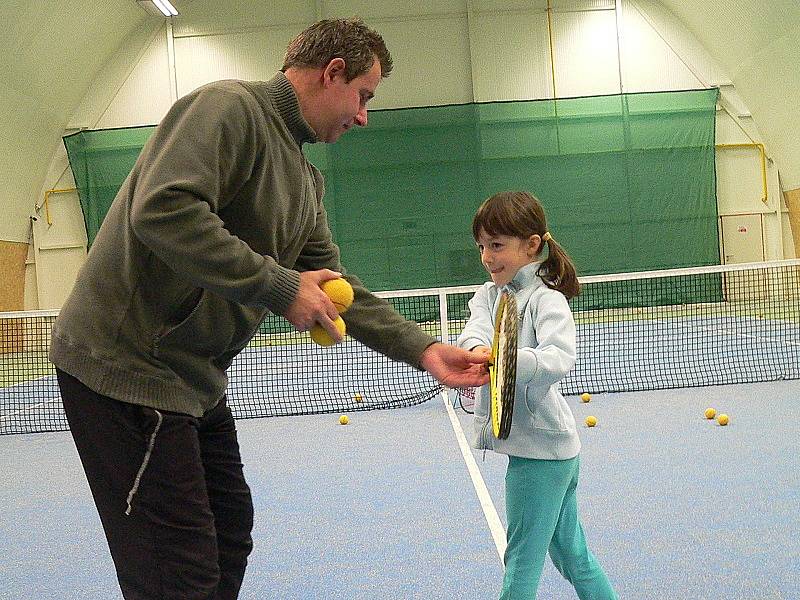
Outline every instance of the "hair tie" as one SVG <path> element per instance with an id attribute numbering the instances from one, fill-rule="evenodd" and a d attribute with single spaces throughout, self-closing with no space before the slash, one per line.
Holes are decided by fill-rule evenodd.
<path id="1" fill-rule="evenodd" d="M 545 232 L 541 237 L 542 241 L 545 242 L 550 241 L 552 238 L 550 232 Z"/>

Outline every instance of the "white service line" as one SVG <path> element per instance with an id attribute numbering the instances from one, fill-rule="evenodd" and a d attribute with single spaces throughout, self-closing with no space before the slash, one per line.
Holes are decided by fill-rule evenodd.
<path id="1" fill-rule="evenodd" d="M 800 346 L 800 343 L 785 339 L 760 335 L 752 335 L 728 329 L 720 328 L 713 329 L 709 328 L 704 329 L 708 331 L 715 331 L 730 335 L 734 337 L 742 337 L 748 339 L 782 343 L 792 346 Z"/>
<path id="2" fill-rule="evenodd" d="M 52 399 L 32 405 L 26 406 L 19 410 L 1 415 L 0 416 L 0 421 L 3 421 L 12 417 L 18 415 L 28 412 L 32 412 L 49 404 L 52 404 L 61 400 L 59 399 Z"/>
<path id="3" fill-rule="evenodd" d="M 471 477 L 477 495 L 486 519 L 502 565 L 506 546 L 506 533 L 478 467 L 471 449 L 467 442 L 458 417 L 450 403 L 447 392 L 443 391 L 442 396 L 445 407 L 447 411 L 463 457 Z"/>

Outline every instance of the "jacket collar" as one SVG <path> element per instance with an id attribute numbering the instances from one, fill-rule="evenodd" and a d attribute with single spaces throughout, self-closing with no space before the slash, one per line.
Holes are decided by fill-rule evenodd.
<path id="1" fill-rule="evenodd" d="M 315 133 L 302 115 L 298 99 L 294 88 L 283 72 L 278 72 L 273 78 L 266 83 L 267 89 L 280 116 L 285 123 L 293 137 L 300 146 L 304 143 L 315 143 L 317 139 Z"/>
<path id="2" fill-rule="evenodd" d="M 538 274 L 539 268 L 543 262 L 539 261 L 528 264 L 519 269 L 512 280 L 505 286 L 502 288 L 507 288 L 515 293 L 527 287 L 534 286 L 542 281 Z"/>

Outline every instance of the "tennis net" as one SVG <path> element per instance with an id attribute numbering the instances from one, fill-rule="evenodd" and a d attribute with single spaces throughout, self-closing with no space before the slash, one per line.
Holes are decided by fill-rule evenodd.
<path id="1" fill-rule="evenodd" d="M 561 383 L 564 394 L 649 390 L 800 378 L 800 259 L 765 263 L 583 277 L 581 294 L 570 302 L 576 321 L 578 354 L 575 367 Z M 425 373 L 389 359 L 351 339 L 329 349 L 312 344 L 307 333 L 297 333 L 281 317 L 269 316 L 229 370 L 228 400 L 235 417 L 240 418 L 357 411 L 408 406 L 424 402 L 442 391 L 437 382 Z M 0 434 L 67 430 L 53 367 L 47 360 L 51 328 L 57 311 L 0 313 Z M 399 311 L 436 337 L 453 342 L 469 317 L 468 302 L 477 286 L 378 293 Z"/>

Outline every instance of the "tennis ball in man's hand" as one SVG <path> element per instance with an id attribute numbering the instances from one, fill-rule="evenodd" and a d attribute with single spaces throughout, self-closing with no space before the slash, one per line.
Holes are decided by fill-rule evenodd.
<path id="1" fill-rule="evenodd" d="M 339 423 L 342 425 L 347 425 L 349 422 L 349 417 L 345 415 L 341 415 L 339 419 Z"/>
<path id="2" fill-rule="evenodd" d="M 724 414 L 720 414 L 717 419 L 718 422 L 720 426 L 724 426 L 728 425 L 729 421 L 729 419 L 728 415 Z"/>
<path id="3" fill-rule="evenodd" d="M 704 415 L 706 419 L 710 420 L 715 418 L 716 414 L 716 410 L 710 407 L 705 410 Z"/>
<path id="4" fill-rule="evenodd" d="M 322 290 L 327 294 L 340 314 L 346 311 L 351 305 L 354 299 L 354 292 L 352 287 L 344 278 L 338 278 L 325 281 L 321 285 Z"/>
<path id="5" fill-rule="evenodd" d="M 581 397 L 582 402 L 587 403 L 591 400 L 591 396 L 588 392 L 584 392 L 586 393 L 581 394 L 580 399 Z"/>
<path id="6" fill-rule="evenodd" d="M 310 329 L 311 338 L 313 341 L 322 346 L 330 346 L 336 343 L 327 331 L 327 330 L 317 323 Z M 341 317 L 337 317 L 333 322 L 335 326 L 343 336 L 346 331 L 345 323 Z"/>
<path id="7" fill-rule="evenodd" d="M 596 426 L 597 422 L 597 418 L 593 416 L 587 416 L 585 420 L 585 425 L 586 423 L 587 427 L 592 427 Z"/>

